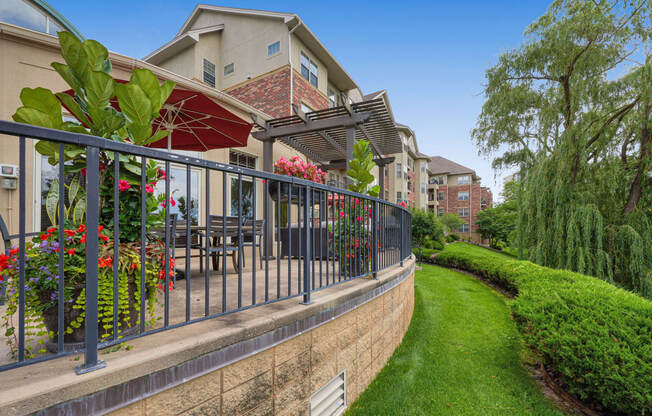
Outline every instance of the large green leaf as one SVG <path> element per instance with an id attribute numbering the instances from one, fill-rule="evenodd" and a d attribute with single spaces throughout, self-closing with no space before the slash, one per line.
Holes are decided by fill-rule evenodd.
<path id="1" fill-rule="evenodd" d="M 73 72 L 69 66 L 65 64 L 57 62 L 53 62 L 51 65 L 70 87 L 74 90 L 77 95 L 82 96 L 83 94 L 82 86 L 81 82 Z"/>
<path id="2" fill-rule="evenodd" d="M 50 117 L 45 113 L 39 110 L 32 108 L 24 107 L 20 107 L 12 117 L 14 121 L 21 123 L 29 124 L 54 129 L 59 127 L 61 125 L 55 125 Z"/>
<path id="3" fill-rule="evenodd" d="M 65 93 L 57 93 L 56 96 L 75 117 L 81 122 L 87 126 L 92 126 L 90 121 L 76 100 L 71 96 Z"/>
<path id="4" fill-rule="evenodd" d="M 130 82 L 140 87 L 145 93 L 149 99 L 151 104 L 152 117 L 157 117 L 162 104 L 161 99 L 161 93 L 159 83 L 157 78 L 150 70 L 144 69 L 134 69 L 130 78 Z"/>
<path id="5" fill-rule="evenodd" d="M 146 145 L 146 141 L 152 134 L 152 125 L 148 124 L 131 123 L 128 127 L 129 131 L 130 132 L 135 144 L 142 146 Z"/>
<path id="6" fill-rule="evenodd" d="M 69 32 L 61 31 L 63 32 L 58 32 L 59 41 L 61 48 L 61 54 L 75 76 L 83 83 L 87 79 L 90 69 L 87 54 L 80 40 Z"/>
<path id="7" fill-rule="evenodd" d="M 43 156 L 52 157 L 58 152 L 58 144 L 53 142 L 47 141 L 38 141 L 35 146 L 36 151 Z"/>
<path id="8" fill-rule="evenodd" d="M 61 104 L 50 90 L 39 87 L 34 89 L 28 88 L 24 88 L 21 90 L 20 97 L 24 106 L 36 109 L 46 114 L 51 119 L 53 127 L 61 124 L 62 120 Z"/>
<path id="9" fill-rule="evenodd" d="M 103 71 L 105 61 L 108 59 L 108 51 L 103 45 L 98 42 L 94 40 L 85 40 L 82 45 L 88 57 L 88 62 L 92 71 Z"/>
<path id="10" fill-rule="evenodd" d="M 144 91 L 136 84 L 129 83 L 127 84 L 115 84 L 115 92 L 122 112 L 134 123 L 143 125 L 144 124 L 150 124 L 152 112 L 151 109 L 152 108 L 151 103 Z"/>
<path id="11" fill-rule="evenodd" d="M 168 136 L 170 132 L 165 130 L 157 130 L 151 137 L 146 140 L 141 144 L 140 145 L 146 146 L 150 144 L 158 141 Z"/>
<path id="12" fill-rule="evenodd" d="M 57 215 L 59 200 L 59 184 L 58 179 L 55 179 L 51 182 L 49 191 L 46 197 L 45 208 L 46 206 L 46 212 L 50 220 L 51 224 L 56 226 L 57 222 Z"/>
<path id="13" fill-rule="evenodd" d="M 68 197 L 69 201 L 74 201 L 80 188 L 80 180 L 78 175 L 75 175 L 75 176 L 68 187 Z"/>
<path id="14" fill-rule="evenodd" d="M 109 101 L 114 95 L 114 86 L 115 82 L 111 76 L 105 73 L 97 71 L 91 71 L 88 76 L 88 81 L 85 86 L 87 97 L 88 105 L 100 110 L 102 110 L 109 105 Z"/>
<path id="15" fill-rule="evenodd" d="M 74 208 L 72 214 L 72 220 L 73 224 L 81 224 L 83 220 L 85 212 L 86 212 L 86 196 L 84 195 L 79 198 L 77 203 Z"/>
<path id="16" fill-rule="evenodd" d="M 173 90 L 177 83 L 167 80 L 160 86 L 160 92 L 161 96 L 160 98 L 161 106 L 166 102 Z"/>

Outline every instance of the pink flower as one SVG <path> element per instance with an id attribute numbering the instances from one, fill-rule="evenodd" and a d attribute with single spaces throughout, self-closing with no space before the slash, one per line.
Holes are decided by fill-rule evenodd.
<path id="1" fill-rule="evenodd" d="M 146 185 L 145 187 L 145 191 L 148 193 L 152 193 L 154 192 L 154 188 L 150 185 Z"/>
<path id="2" fill-rule="evenodd" d="M 130 189 L 131 186 L 128 181 L 124 180 L 119 180 L 119 184 L 118 185 L 119 189 L 121 192 Z"/>
<path id="3" fill-rule="evenodd" d="M 344 211 L 340 211 L 340 217 L 343 218 L 345 217 L 345 215 Z"/>
<path id="4" fill-rule="evenodd" d="M 82 176 L 86 176 L 86 168 L 82 168 L 80 171 L 80 172 Z"/>
<path id="5" fill-rule="evenodd" d="M 170 204 L 173 208 L 176 204 L 176 203 L 172 197 L 170 197 Z M 166 202 L 164 201 L 159 205 L 162 206 L 164 208 L 166 208 Z"/>

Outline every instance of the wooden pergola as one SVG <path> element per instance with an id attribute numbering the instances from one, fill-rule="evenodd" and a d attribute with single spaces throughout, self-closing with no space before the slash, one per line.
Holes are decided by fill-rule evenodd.
<path id="1" fill-rule="evenodd" d="M 402 152 L 402 143 L 391 114 L 382 98 L 350 104 L 343 98 L 344 105 L 312 112 L 304 113 L 293 104 L 294 115 L 273 119 L 262 124 L 252 115 L 257 131 L 251 135 L 264 143 L 263 154 L 263 171 L 273 172 L 273 143 L 278 140 L 304 154 L 314 162 L 319 163 L 324 170 L 341 169 L 348 169 L 349 162 L 352 158 L 353 144 L 359 140 L 365 139 L 369 141 L 375 161 L 379 168 L 379 185 L 384 191 L 384 167 L 393 161 L 394 157 L 384 157 L 384 155 Z"/>

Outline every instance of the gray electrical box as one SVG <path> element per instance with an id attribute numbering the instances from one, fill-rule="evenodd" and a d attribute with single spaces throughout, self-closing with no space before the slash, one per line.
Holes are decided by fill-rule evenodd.
<path id="1" fill-rule="evenodd" d="M 1 178 L 0 179 L 0 188 L 4 189 L 13 190 L 17 189 L 17 179 L 15 178 L 11 178 L 3 177 Z"/>

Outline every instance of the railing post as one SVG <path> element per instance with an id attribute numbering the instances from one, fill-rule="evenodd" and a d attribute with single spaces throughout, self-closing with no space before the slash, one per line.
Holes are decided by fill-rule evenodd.
<path id="1" fill-rule="evenodd" d="M 372 275 L 374 279 L 377 279 L 378 269 L 378 232 L 377 234 L 378 226 L 378 201 L 373 201 L 372 218 Z"/>
<path id="2" fill-rule="evenodd" d="M 75 368 L 75 372 L 79 375 L 105 367 L 106 363 L 98 359 L 98 254 L 99 198 L 99 148 L 87 146 L 86 187 L 87 191 L 86 206 L 86 228 L 87 236 L 86 251 L 85 316 L 85 360 L 84 364 Z"/>
<path id="3" fill-rule="evenodd" d="M 405 232 L 404 211 L 402 208 L 399 208 L 400 216 L 400 237 L 400 266 L 403 267 L 404 249 Z"/>
<path id="4" fill-rule="evenodd" d="M 311 303 L 310 295 L 311 289 L 310 269 L 312 257 L 311 236 L 312 231 L 311 216 L 312 207 L 311 198 L 311 194 L 312 190 L 310 186 L 306 186 L 306 191 L 305 200 L 303 206 L 304 210 L 303 215 L 304 229 L 303 227 L 305 247 L 304 253 L 303 276 L 303 288 L 304 290 L 302 303 L 307 305 Z"/>

